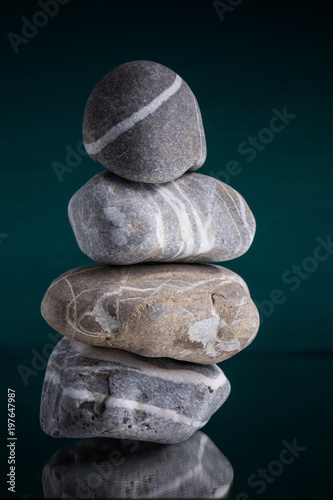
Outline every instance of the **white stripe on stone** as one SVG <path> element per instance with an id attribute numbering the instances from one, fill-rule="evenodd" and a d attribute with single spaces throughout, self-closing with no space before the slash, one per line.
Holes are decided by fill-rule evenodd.
<path id="1" fill-rule="evenodd" d="M 148 375 L 172 381 L 176 383 L 180 381 L 188 383 L 193 383 L 197 384 L 199 382 L 216 390 L 228 383 L 226 376 L 220 368 L 215 365 L 215 377 L 210 377 L 202 373 L 196 372 L 190 369 L 183 368 L 173 369 L 169 367 L 165 368 L 149 364 L 143 357 L 141 359 L 126 351 L 115 349 L 101 348 L 92 348 L 93 346 L 80 342 L 76 342 L 75 349 L 75 356 L 78 354 L 85 357 L 100 361 L 105 361 L 105 370 L 109 370 L 113 363 L 123 365 L 128 371 L 142 371 Z M 72 369 L 80 371 L 80 373 L 85 374 L 85 366 L 76 366 Z M 70 370 L 73 368 L 69 366 L 65 370 Z M 195 379 L 192 378 L 195 373 Z"/>
<path id="2" fill-rule="evenodd" d="M 154 498 L 171 498 L 175 495 L 165 494 L 168 492 L 179 491 L 180 486 L 182 485 L 191 478 L 195 479 L 199 474 L 201 477 L 204 472 L 202 461 L 204 455 L 205 447 L 209 439 L 205 434 L 201 434 L 200 439 L 199 446 L 197 454 L 198 461 L 197 465 L 189 470 L 185 473 L 175 477 L 173 480 L 169 481 L 165 484 L 154 490 Z"/>
<path id="3" fill-rule="evenodd" d="M 155 218 L 156 232 L 157 241 L 159 245 L 161 253 L 161 256 L 163 256 L 165 247 L 165 235 L 166 237 L 164 226 L 163 215 L 161 211 L 158 203 L 153 196 L 149 196 L 147 200 L 148 202 L 153 204 L 152 210 L 152 214 L 153 212 Z M 147 188 L 144 184 L 145 183 L 140 183 L 140 185 L 143 191 Z"/>
<path id="4" fill-rule="evenodd" d="M 128 130 L 138 122 L 141 121 L 154 112 L 166 101 L 174 94 L 178 91 L 182 83 L 181 76 L 177 75 L 172 85 L 165 90 L 148 104 L 127 118 L 118 123 L 109 130 L 98 140 L 89 144 L 85 143 L 84 144 L 86 150 L 89 155 L 93 155 L 98 153 L 108 144 L 114 141 L 119 136 Z"/>
<path id="5" fill-rule="evenodd" d="M 247 230 L 250 238 L 252 239 L 253 237 L 254 232 L 253 229 L 251 229 L 248 223 L 247 216 L 245 210 L 245 206 L 244 201 L 240 194 L 236 191 L 235 190 L 235 194 L 237 195 L 240 205 L 241 211 L 241 217 L 245 227 L 246 227 Z"/>
<path id="6" fill-rule="evenodd" d="M 223 485 L 216 490 L 215 491 L 213 494 L 212 498 L 216 498 L 220 499 L 226 496 L 226 495 L 230 489 L 232 480 L 226 484 L 224 485 Z"/>
<path id="7" fill-rule="evenodd" d="M 200 428 L 204 426 L 208 421 L 194 420 L 176 412 L 175 410 L 163 408 L 153 405 L 144 403 L 140 403 L 134 400 L 125 399 L 119 398 L 110 398 L 106 404 L 107 407 L 125 409 L 129 409 L 149 413 L 155 417 L 157 416 L 166 420 L 169 420 L 175 423 L 183 424 L 190 427 L 195 427 Z M 119 428 L 114 431 L 118 432 Z M 149 416 L 148 414 L 147 420 L 149 420 Z"/>
<path id="8" fill-rule="evenodd" d="M 154 186 L 158 194 L 160 194 L 164 199 L 170 206 L 174 212 L 178 220 L 181 235 L 180 242 L 180 247 L 177 253 L 173 255 L 172 259 L 188 257 L 194 254 L 193 253 L 195 242 L 195 235 L 193 231 L 192 223 L 187 212 L 187 207 L 171 189 L 169 189 L 164 185 L 159 185 L 158 187 Z"/>
<path id="9" fill-rule="evenodd" d="M 197 251 L 198 255 L 202 254 L 207 253 L 214 250 L 215 242 L 215 237 L 208 235 L 207 228 L 202 222 L 198 213 L 198 211 L 191 201 L 186 195 L 179 185 L 180 181 L 178 182 L 172 181 L 172 185 L 186 201 L 188 203 L 188 207 L 191 209 L 191 213 L 195 222 L 197 231 L 197 235 L 200 241 L 200 245 Z"/>
<path id="10" fill-rule="evenodd" d="M 114 291 L 106 293 L 99 297 L 94 306 L 94 308 L 91 314 L 105 332 L 106 331 L 109 333 L 120 328 L 121 324 L 118 315 L 115 317 L 108 312 L 107 308 L 108 307 L 104 308 L 104 303 L 107 298 L 114 295 L 119 295 L 119 290 L 114 290 Z"/>
<path id="11" fill-rule="evenodd" d="M 197 124 L 198 122 L 198 128 L 200 140 L 200 156 L 196 168 L 201 165 L 203 157 L 203 139 L 202 135 L 201 124 L 199 115 L 199 111 L 195 96 L 192 93 L 192 97 L 194 102 L 194 106 L 196 114 Z"/>
<path id="12" fill-rule="evenodd" d="M 158 378 L 176 383 L 185 383 L 197 385 L 200 383 L 213 390 L 219 389 L 228 384 L 228 382 L 223 372 L 221 370 L 215 378 L 211 378 L 201 373 L 190 371 L 192 370 L 181 369 L 163 368 L 146 364 L 146 369 L 149 369 L 146 373 L 134 366 L 126 365 L 125 367 L 123 363 L 114 364 L 115 368 L 120 367 L 128 372 L 134 373 L 135 375 L 140 376 L 141 372 L 151 377 Z M 79 369 L 79 373 L 83 376 L 89 377 L 91 374 L 91 368 L 87 369 L 84 365 L 76 365 L 73 367 L 69 366 L 65 368 L 67 372 L 72 371 L 77 372 Z M 111 373 L 109 363 L 104 364 L 100 363 L 100 369 Z"/>

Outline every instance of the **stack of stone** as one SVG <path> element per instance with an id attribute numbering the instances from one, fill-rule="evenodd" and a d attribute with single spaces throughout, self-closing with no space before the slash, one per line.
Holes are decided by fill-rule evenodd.
<path id="1" fill-rule="evenodd" d="M 186 83 L 170 69 L 154 62 L 136 61 L 121 65 L 106 75 L 93 89 L 86 106 L 83 125 L 84 144 L 89 155 L 108 169 L 89 180 L 69 201 L 69 218 L 80 249 L 99 264 L 70 270 L 55 280 L 46 292 L 42 304 L 42 314 L 50 325 L 65 336 L 55 348 L 48 363 L 41 403 L 41 425 L 45 432 L 55 437 L 104 437 L 127 438 L 164 443 L 182 442 L 204 425 L 230 394 L 230 384 L 217 364 L 248 346 L 258 332 L 259 316 L 244 279 L 224 267 L 204 263 L 226 261 L 244 254 L 252 243 L 255 231 L 255 220 L 247 204 L 238 192 L 214 178 L 191 172 L 203 165 L 206 157 L 205 137 L 199 108 L 195 97 Z"/>

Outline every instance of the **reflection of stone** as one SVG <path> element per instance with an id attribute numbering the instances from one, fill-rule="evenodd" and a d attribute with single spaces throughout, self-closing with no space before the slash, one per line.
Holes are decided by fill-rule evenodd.
<path id="1" fill-rule="evenodd" d="M 190 498 L 223 498 L 229 490 L 233 479 L 232 465 L 205 434 L 199 431 L 185 442 L 169 445 L 164 445 L 145 442 L 107 439 L 103 438 L 79 441 L 67 448 L 58 451 L 45 466 L 43 472 L 43 485 L 45 498 Z"/>

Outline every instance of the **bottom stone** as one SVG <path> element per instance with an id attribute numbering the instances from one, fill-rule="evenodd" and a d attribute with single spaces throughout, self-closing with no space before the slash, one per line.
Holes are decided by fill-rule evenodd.
<path id="1" fill-rule="evenodd" d="M 67 448 L 58 451 L 45 466 L 43 472 L 43 486 L 45 498 L 64 498 L 68 499 L 97 498 L 223 498 L 229 491 L 233 478 L 233 470 L 230 463 L 209 438 L 206 434 L 199 431 L 183 443 L 168 445 L 127 440 L 122 441 L 118 440 L 98 438 L 76 442 Z"/>
<path id="2" fill-rule="evenodd" d="M 145 358 L 135 354 L 115 349 L 94 346 L 63 338 L 57 345 L 51 355 L 47 367 L 42 394 L 40 416 L 41 426 L 46 433 L 54 437 L 82 438 L 95 437 L 108 437 L 141 440 L 162 443 L 174 443 L 186 440 L 198 429 L 204 426 L 215 411 L 224 403 L 230 392 L 230 383 L 217 365 L 202 365 L 165 358 Z"/>

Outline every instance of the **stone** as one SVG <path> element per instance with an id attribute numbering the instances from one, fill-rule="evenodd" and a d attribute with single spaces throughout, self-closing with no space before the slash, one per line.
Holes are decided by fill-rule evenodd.
<path id="1" fill-rule="evenodd" d="M 117 175 L 137 182 L 160 183 L 171 181 L 190 169 L 197 169 L 202 166 L 206 158 L 206 144 L 201 115 L 197 101 L 189 86 L 172 70 L 160 64 L 149 61 L 133 61 L 120 65 L 104 76 L 94 88 L 89 97 L 85 108 L 83 122 L 83 138 L 85 147 L 89 156 Z"/>
<path id="2" fill-rule="evenodd" d="M 196 173 L 188 173 L 176 180 L 165 184 L 144 184 L 125 180 L 109 172 L 102 172 L 92 178 L 74 194 L 70 201 L 68 210 L 70 222 L 80 249 L 91 258 L 100 263 L 118 265 L 126 265 L 144 262 L 221 262 L 236 258 L 247 251 L 253 240 L 256 226 L 254 217 L 247 204 L 240 194 L 229 186 L 214 178 Z"/>
<path id="3" fill-rule="evenodd" d="M 63 274 L 51 284 L 42 301 L 42 315 L 52 328 L 71 338 L 91 344 L 121 349 L 149 357 L 165 357 L 204 364 L 216 363 L 225 360 L 246 347 L 255 338 L 259 325 L 259 315 L 243 279 L 233 272 L 217 265 L 175 264 L 138 264 L 131 266 L 111 266 L 97 265 L 75 268 Z"/>
<path id="4" fill-rule="evenodd" d="M 89 498 L 129 498 L 133 499 L 162 498 L 224 498 L 228 492 L 233 480 L 233 470 L 231 464 L 205 433 L 198 431 L 185 442 L 167 445 L 129 440 L 118 440 L 107 438 L 97 438 L 75 442 L 70 446 L 56 452 L 44 467 L 42 479 L 45 498 L 64 498 L 68 499 Z"/>
<path id="5" fill-rule="evenodd" d="M 50 356 L 46 371 L 41 401 L 40 418 L 42 429 L 52 437 L 63 438 L 110 437 L 124 439 L 135 439 L 163 443 L 173 443 L 182 441 L 188 438 L 198 429 L 204 426 L 212 415 L 224 403 L 230 392 L 230 383 L 217 365 L 204 366 L 165 358 L 144 358 L 135 354 L 115 349 L 107 349 L 63 338 L 57 345 Z"/>

